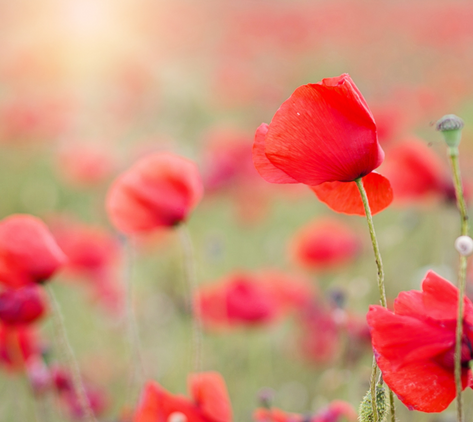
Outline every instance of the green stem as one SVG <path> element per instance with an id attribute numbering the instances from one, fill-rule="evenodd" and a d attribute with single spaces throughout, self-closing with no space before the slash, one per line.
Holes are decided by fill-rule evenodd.
<path id="1" fill-rule="evenodd" d="M 91 422 L 97 422 L 92 409 L 88 400 L 78 364 L 73 350 L 68 339 L 63 317 L 60 306 L 50 285 L 48 285 L 48 290 L 52 307 L 52 318 L 55 326 L 55 330 L 61 344 L 62 352 L 66 361 L 72 377 L 72 382 L 74 390 L 86 421 Z"/>
<path id="2" fill-rule="evenodd" d="M 457 406 L 457 418 L 458 422 L 463 422 L 462 384 L 461 375 L 462 370 L 461 365 L 461 354 L 463 330 L 464 302 L 465 286 L 467 263 L 467 258 L 460 253 L 460 259 L 458 277 L 458 286 L 459 290 L 458 301 L 458 308 L 456 332 L 455 355 L 455 375 Z M 469 227 L 468 217 L 463 192 L 458 157 L 458 148 L 454 148 L 450 147 L 448 150 L 453 174 L 453 179 L 457 201 L 457 205 L 460 212 L 461 222 L 461 235 L 464 236 L 468 235 Z"/>
<path id="3" fill-rule="evenodd" d="M 373 415 L 373 422 L 378 422 L 378 415 L 376 397 L 376 386 L 377 364 L 375 356 L 373 356 L 372 366 L 372 370 L 370 380 L 370 390 L 372 407 Z"/>
<path id="4" fill-rule="evenodd" d="M 384 272 L 382 260 L 377 239 L 372 216 L 367 194 L 363 184 L 362 178 L 357 178 L 355 182 L 360 193 L 367 221 L 377 269 L 377 281 L 381 305 L 387 309 L 387 302 L 384 281 Z M 396 422 L 394 399 L 393 393 L 389 388 L 389 398 L 391 413 L 391 422 Z M 371 394 L 372 398 L 376 396 L 375 382 L 371 382 Z M 375 401 L 372 401 L 373 405 L 373 413 L 375 422 L 377 419 L 376 406 Z M 372 373 L 372 380 L 376 375 Z M 374 371 L 375 373 L 376 368 L 373 364 Z"/>
<path id="5" fill-rule="evenodd" d="M 201 372 L 203 364 L 202 361 L 202 345 L 203 341 L 202 336 L 202 325 L 201 314 L 199 304 L 196 299 L 197 295 L 197 282 L 194 253 L 190 236 L 186 224 L 181 224 L 178 228 L 179 235 L 182 247 L 184 266 L 189 297 L 189 306 L 191 311 L 192 325 L 192 339 L 193 367 L 193 372 Z"/>

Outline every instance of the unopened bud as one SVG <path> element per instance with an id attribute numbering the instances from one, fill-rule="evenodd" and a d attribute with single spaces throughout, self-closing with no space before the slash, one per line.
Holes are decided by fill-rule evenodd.
<path id="1" fill-rule="evenodd" d="M 437 121 L 436 126 L 436 130 L 440 131 L 443 134 L 445 141 L 450 148 L 453 148 L 454 152 L 460 143 L 461 137 L 461 131 L 464 125 L 464 123 L 462 119 L 455 115 L 451 114 L 452 115 L 446 115 Z"/>
<path id="2" fill-rule="evenodd" d="M 187 416 L 180 412 L 172 412 L 168 417 L 167 422 L 187 422 Z"/>
<path id="3" fill-rule="evenodd" d="M 471 237 L 467 236 L 459 236 L 455 241 L 455 248 L 461 255 L 466 256 L 467 256 L 473 253 L 473 240 Z"/>
<path id="4" fill-rule="evenodd" d="M 385 389 L 382 385 L 376 385 L 376 408 L 378 415 L 377 422 L 385 422 L 387 418 L 389 407 L 387 400 Z M 360 405 L 359 410 L 359 422 L 374 422 L 372 403 L 371 396 L 371 391 L 369 390 L 363 399 Z"/>

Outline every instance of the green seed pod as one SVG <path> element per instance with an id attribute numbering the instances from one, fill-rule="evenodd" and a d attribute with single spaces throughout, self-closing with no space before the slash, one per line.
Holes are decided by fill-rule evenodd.
<path id="1" fill-rule="evenodd" d="M 378 422 L 385 422 L 387 418 L 389 407 L 384 386 L 380 385 L 376 385 L 376 402 L 378 418 Z M 371 392 L 372 391 L 368 390 L 360 405 L 359 410 L 359 422 L 374 422 L 372 405 L 371 396 Z"/>
<path id="2" fill-rule="evenodd" d="M 436 125 L 436 129 L 441 132 L 450 151 L 450 155 L 458 155 L 457 149 L 461 139 L 461 133 L 464 123 L 462 119 L 455 115 L 446 115 L 437 121 Z"/>

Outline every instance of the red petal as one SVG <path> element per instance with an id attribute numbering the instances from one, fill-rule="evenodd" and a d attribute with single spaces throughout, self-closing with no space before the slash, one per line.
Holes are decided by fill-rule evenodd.
<path id="1" fill-rule="evenodd" d="M 300 183 L 291 177 L 271 163 L 266 156 L 265 151 L 265 140 L 268 129 L 268 125 L 264 123 L 258 127 L 255 135 L 255 139 L 253 147 L 253 161 L 256 169 L 262 178 L 268 182 L 281 184 L 290 183 Z"/>
<path id="2" fill-rule="evenodd" d="M 455 340 L 455 331 L 454 326 L 445 327 L 428 321 L 407 316 L 397 315 L 382 307 L 378 306 L 371 306 L 367 315 L 367 320 L 371 330 L 373 348 L 381 355 L 390 360 L 390 364 L 394 367 L 401 367 L 413 360 L 429 359 L 449 351 L 454 344 Z"/>
<path id="3" fill-rule="evenodd" d="M 232 420 L 231 411 L 231 404 L 223 377 L 218 372 L 207 372 L 205 373 L 194 374 L 189 377 L 190 390 L 196 404 L 204 416 L 206 416 L 209 420 L 217 422 L 229 422 Z"/>
<path id="4" fill-rule="evenodd" d="M 304 416 L 297 414 L 285 412 L 279 409 L 275 408 L 268 409 L 261 408 L 254 410 L 253 417 L 254 422 L 269 422 L 267 421 L 276 422 L 299 422 L 305 419 L 302 417 Z"/>
<path id="5" fill-rule="evenodd" d="M 150 231 L 162 227 L 170 227 L 183 221 L 200 200 L 203 193 L 203 186 L 197 166 L 191 161 L 176 155 L 168 153 L 158 153 L 145 157 L 139 161 L 115 181 L 109 191 L 106 202 L 107 209 L 110 219 L 117 229 L 128 234 L 133 234 Z"/>
<path id="6" fill-rule="evenodd" d="M 189 422 L 208 422 L 208 420 L 204 419 L 194 404 L 184 397 L 179 395 L 172 395 L 155 382 L 148 382 L 146 386 L 139 405 L 133 420 L 135 422 L 146 422 L 167 421 L 171 414 L 177 412 L 184 414 Z"/>
<path id="7" fill-rule="evenodd" d="M 311 187 L 319 199 L 327 205 L 334 211 L 347 214 L 366 216 L 360 194 L 355 182 L 350 182 L 346 183 L 340 182 L 328 182 L 320 185 Z M 386 208 L 392 202 L 393 196 L 392 190 L 388 179 L 378 173 L 372 172 L 362 179 L 368 198 L 372 215 L 376 214 Z"/>
<path id="8" fill-rule="evenodd" d="M 368 174 L 380 165 L 384 158 L 384 154 L 377 140 L 376 126 L 373 117 L 360 93 L 349 76 L 345 74 L 338 78 L 325 79 L 320 83 L 301 86 L 282 105 L 272 119 L 265 141 L 265 153 L 271 163 L 299 182 L 313 186 L 332 181 L 349 182 Z"/>
<path id="9" fill-rule="evenodd" d="M 382 356 L 378 356 L 377 361 L 383 375 L 383 379 L 398 397 L 410 410 L 414 410 L 431 413 L 432 412 L 443 412 L 455 398 L 456 391 L 453 371 L 444 368 L 433 361 L 427 360 L 419 360 L 406 365 L 401 368 L 392 366 L 390 362 Z M 465 370 L 462 377 L 463 389 L 467 386 L 467 373 Z"/>

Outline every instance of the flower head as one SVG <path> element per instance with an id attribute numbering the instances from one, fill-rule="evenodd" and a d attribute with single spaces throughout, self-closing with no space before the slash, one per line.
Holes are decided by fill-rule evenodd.
<path id="1" fill-rule="evenodd" d="M 347 190 L 344 184 L 371 175 L 370 179 L 363 180 L 371 206 L 379 211 L 388 206 L 392 199 L 389 182 L 377 173 L 372 173 L 383 161 L 384 153 L 379 144 L 375 122 L 366 102 L 349 75 L 344 74 L 339 77 L 324 79 L 320 83 L 301 86 L 281 106 L 273 118 L 270 125 L 262 124 L 256 132 L 253 154 L 255 167 L 264 179 L 272 183 L 301 183 L 312 186 L 318 197 L 336 211 L 352 214 L 364 214 L 358 192 Z M 338 204 L 342 198 L 318 194 L 318 188 L 330 182 L 337 182 L 329 186 L 330 190 L 339 192 L 344 199 L 341 208 Z M 382 192 L 371 192 L 366 183 L 382 187 Z M 354 203 L 343 207 L 348 197 Z"/>
<path id="2" fill-rule="evenodd" d="M 404 404 L 411 409 L 426 412 L 441 412 L 454 400 L 456 393 L 454 371 L 455 334 L 457 319 L 458 289 L 445 279 L 430 271 L 423 280 L 422 292 L 416 291 L 402 292 L 394 302 L 394 313 L 380 306 L 371 306 L 367 318 L 371 331 L 373 348 L 385 382 Z M 461 362 L 462 366 L 462 383 L 464 389 L 468 385 L 469 363 L 473 358 L 473 303 L 466 297 L 463 330 Z"/>
<path id="3" fill-rule="evenodd" d="M 106 203 L 108 213 L 111 221 L 117 229 L 127 234 L 135 234 L 148 232 L 161 227 L 171 227 L 184 221 L 200 200 L 203 193 L 202 181 L 196 165 L 191 161 L 170 153 L 158 153 L 147 156 L 139 161 L 115 181 L 109 191 Z"/>

